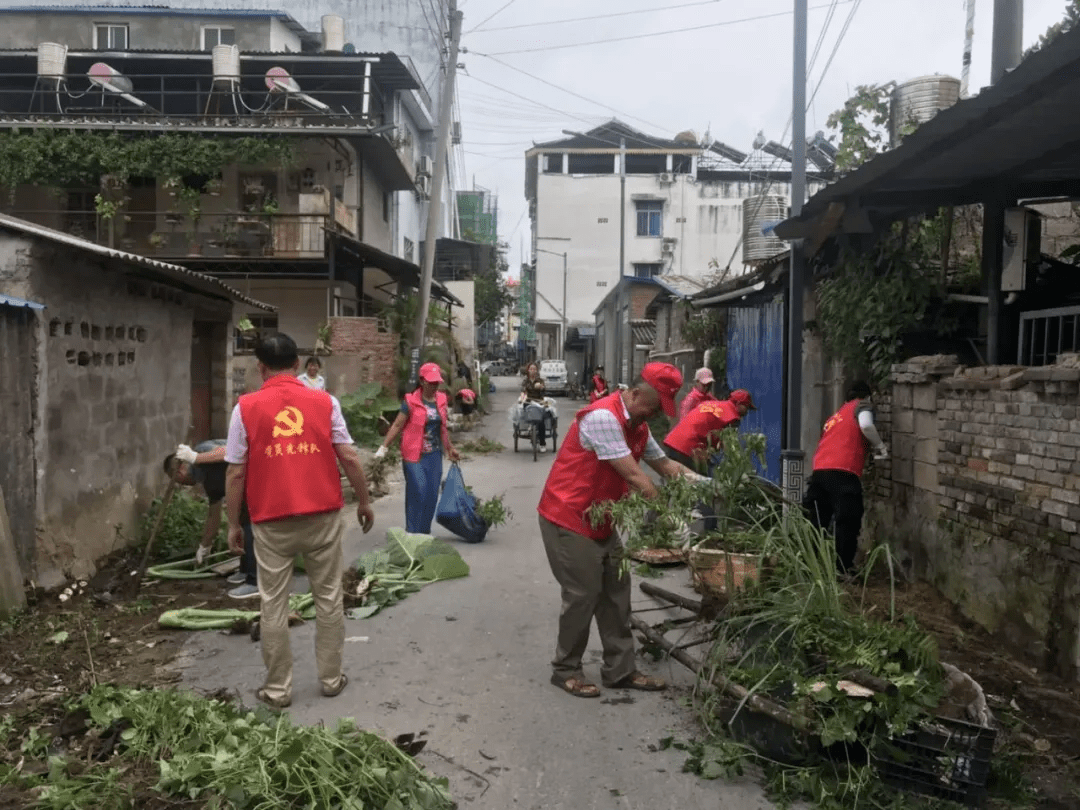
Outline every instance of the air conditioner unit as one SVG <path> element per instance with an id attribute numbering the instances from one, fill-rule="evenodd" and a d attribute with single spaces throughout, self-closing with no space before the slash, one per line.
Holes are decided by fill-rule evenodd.
<path id="1" fill-rule="evenodd" d="M 663 238 L 661 244 L 662 254 L 670 254 L 674 253 L 676 242 L 676 238 Z"/>
<path id="2" fill-rule="evenodd" d="M 422 176 L 426 176 L 430 177 L 433 173 L 433 162 L 430 156 L 425 155 L 421 155 L 419 161 L 418 174 Z"/>
<path id="3" fill-rule="evenodd" d="M 670 184 L 674 182 L 674 174 L 665 172 L 659 175 L 659 182 L 662 184 Z"/>
<path id="4" fill-rule="evenodd" d="M 421 175 L 417 177 L 416 184 L 416 190 L 419 195 L 426 197 L 430 195 L 430 177 L 426 175 Z"/>
<path id="5" fill-rule="evenodd" d="M 1041 262 L 1041 217 L 1036 211 L 1025 208 L 1010 208 L 1005 211 L 1005 220 L 1003 254 L 1002 290 L 1008 292 L 1022 291 L 1026 289 L 1031 273 Z"/>

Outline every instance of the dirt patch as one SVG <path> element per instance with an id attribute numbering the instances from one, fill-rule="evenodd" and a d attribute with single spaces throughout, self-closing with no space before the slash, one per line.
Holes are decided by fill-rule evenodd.
<path id="1" fill-rule="evenodd" d="M 986 694 L 989 705 L 1001 725 L 996 748 L 998 754 L 1025 772 L 1037 791 L 1037 807 L 1080 809 L 1080 686 L 1023 664 L 1008 654 L 991 635 L 961 614 L 958 609 L 927 583 L 897 585 L 895 592 L 895 608 L 898 616 L 911 616 L 937 639 L 941 660 L 952 664 L 968 674 L 980 684 Z M 878 616 L 887 616 L 893 594 L 886 579 L 871 579 L 864 594 L 861 585 L 849 587 L 853 597 L 864 604 L 864 609 Z"/>

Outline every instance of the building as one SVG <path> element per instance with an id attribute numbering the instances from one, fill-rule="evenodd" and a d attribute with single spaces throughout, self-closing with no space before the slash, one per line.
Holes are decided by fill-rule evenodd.
<path id="1" fill-rule="evenodd" d="M 392 52 L 359 52 L 345 40 L 343 20 L 325 17 L 321 34 L 312 33 L 286 12 L 253 8 L 199 8 L 80 6 L 37 8 L 0 5 L 0 150 L 15 167 L 28 131 L 41 139 L 36 149 L 62 143 L 39 175 L 5 174 L 17 186 L 4 195 L 3 210 L 31 221 L 123 250 L 169 261 L 234 283 L 247 293 L 277 307 L 276 313 L 245 312 L 258 331 L 281 329 L 308 351 L 334 340 L 327 327 L 333 319 L 378 315 L 385 304 L 418 288 L 431 170 L 434 123 L 429 96 L 413 68 Z M 446 306 L 463 303 L 438 282 L 432 296 Z"/>
<path id="2" fill-rule="evenodd" d="M 273 313 L 273 307 L 248 297 L 218 279 L 171 264 L 114 249 L 0 214 L 0 366 L 6 384 L 2 387 L 4 455 L 0 461 L 0 483 L 21 573 L 42 585 L 92 575 L 96 561 L 139 534 L 139 518 L 163 487 L 162 459 L 178 444 L 225 436 L 234 393 L 228 369 L 235 313 Z"/>
<path id="3" fill-rule="evenodd" d="M 748 154 L 716 142 L 703 147 L 693 133 L 683 133 L 672 140 L 644 134 L 614 119 L 592 130 L 535 146 L 526 151 L 526 195 L 529 201 L 536 274 L 536 323 L 540 356 L 562 356 L 563 309 L 567 326 L 593 324 L 593 313 L 623 277 L 646 278 L 667 275 L 714 281 L 743 273 L 745 264 L 787 249 L 780 241 L 763 236 L 759 227 L 769 219 L 784 219 L 790 200 L 791 153 L 779 144 L 766 143 Z M 812 191 L 821 184 L 821 171 L 831 165 L 826 145 L 810 151 L 815 170 L 808 179 Z M 742 250 L 747 233 L 753 238 L 753 251 Z"/>

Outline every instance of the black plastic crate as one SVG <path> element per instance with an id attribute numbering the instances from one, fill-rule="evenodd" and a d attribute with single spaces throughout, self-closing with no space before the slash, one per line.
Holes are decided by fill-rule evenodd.
<path id="1" fill-rule="evenodd" d="M 961 803 L 971 807 L 980 807 L 986 796 L 986 787 L 997 730 L 947 718 L 935 718 L 923 722 L 918 729 L 878 745 L 872 753 L 872 759 L 883 781 L 899 789 Z"/>

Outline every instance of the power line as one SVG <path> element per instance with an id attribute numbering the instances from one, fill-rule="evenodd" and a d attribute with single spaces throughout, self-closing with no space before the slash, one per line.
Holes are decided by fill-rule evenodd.
<path id="1" fill-rule="evenodd" d="M 491 54 L 482 54 L 472 51 L 477 55 L 493 57 L 498 56 L 551 51 L 572 48 L 650 38 L 667 35 L 690 32 L 782 17 L 792 15 L 793 11 L 784 11 L 737 19 L 662 31 L 574 43 L 563 44 L 498 52 Z M 827 3 L 821 5 L 813 6 L 808 10 L 815 10 L 828 8 Z M 839 0 L 843 3 L 851 3 L 855 0 Z"/>
<path id="2" fill-rule="evenodd" d="M 724 0 L 697 0 L 696 2 L 692 2 L 660 7 L 573 18 L 512 25 L 493 28 L 474 28 L 468 33 L 483 33 L 565 24 L 643 14 L 664 12 L 684 8 L 711 5 Z"/>
<path id="3" fill-rule="evenodd" d="M 486 18 L 474 28 L 467 32 L 465 32 L 466 34 L 474 32 L 514 3 L 517 0 L 510 0 L 493 13 Z"/>
<path id="4" fill-rule="evenodd" d="M 506 89 L 468 73 L 463 74 L 473 80 L 490 87 L 520 99 L 528 101 L 532 100 L 522 95 Z M 592 126 L 593 122 L 583 117 L 566 112 L 542 103 L 532 101 L 533 103 L 564 116 L 576 119 Z"/>

